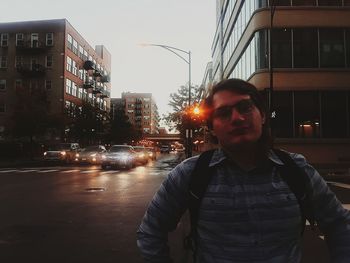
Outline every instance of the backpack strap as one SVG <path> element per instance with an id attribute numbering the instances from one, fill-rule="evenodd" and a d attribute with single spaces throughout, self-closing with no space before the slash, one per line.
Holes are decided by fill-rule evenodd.
<path id="1" fill-rule="evenodd" d="M 312 228 L 315 226 L 315 220 L 314 215 L 311 198 L 312 198 L 312 189 L 310 179 L 305 170 L 298 166 L 292 158 L 288 153 L 279 149 L 273 149 L 274 152 L 284 164 L 284 165 L 278 168 L 280 171 L 280 175 L 287 184 L 290 189 L 296 197 L 299 204 L 300 209 L 302 218 L 302 231 L 301 233 L 302 235 L 305 229 L 306 220 L 308 220 Z"/>
<path id="2" fill-rule="evenodd" d="M 189 203 L 188 211 L 189 209 L 191 227 L 190 232 L 184 239 L 184 248 L 193 250 L 194 260 L 196 256 L 197 230 L 197 226 L 199 214 L 199 210 L 202 199 L 205 193 L 211 178 L 212 174 L 212 169 L 209 168 L 209 164 L 215 150 L 214 149 L 201 153 L 191 174 L 190 179 L 188 195 L 188 205 Z"/>

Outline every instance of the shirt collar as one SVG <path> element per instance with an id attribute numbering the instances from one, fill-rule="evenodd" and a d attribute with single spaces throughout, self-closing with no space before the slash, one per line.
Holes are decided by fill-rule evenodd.
<path id="1" fill-rule="evenodd" d="M 227 159 L 227 157 L 224 152 L 221 148 L 219 148 L 214 151 L 213 155 L 209 164 L 209 167 L 212 167 L 222 162 Z M 278 157 L 271 149 L 268 154 L 268 159 L 274 163 L 278 165 L 284 165 L 283 163 Z"/>

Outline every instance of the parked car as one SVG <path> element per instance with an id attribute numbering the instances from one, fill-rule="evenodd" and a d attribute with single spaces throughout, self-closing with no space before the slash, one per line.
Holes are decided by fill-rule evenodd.
<path id="1" fill-rule="evenodd" d="M 68 163 L 70 163 L 74 161 L 76 157 L 76 154 L 80 151 L 80 147 L 78 143 L 60 143 L 60 144 L 49 146 L 47 151 L 44 152 L 43 156 L 44 160 L 51 161 L 62 161 Z"/>
<path id="2" fill-rule="evenodd" d="M 141 164 L 142 165 L 147 164 L 149 160 L 148 153 L 148 152 L 144 146 L 133 146 L 133 147 L 136 152 L 136 160 L 137 164 Z"/>
<path id="3" fill-rule="evenodd" d="M 93 146 L 89 146 L 84 148 L 78 153 L 76 155 L 75 161 L 79 163 L 80 163 L 101 164 L 101 160 L 102 154 L 103 154 L 107 151 L 104 145 L 93 145 Z"/>
<path id="4" fill-rule="evenodd" d="M 147 155 L 148 153 L 148 158 L 151 160 L 156 160 L 157 156 L 156 158 L 156 149 L 153 147 L 146 147 Z"/>
<path id="5" fill-rule="evenodd" d="M 102 154 L 101 163 L 101 167 L 102 169 L 106 169 L 107 167 L 118 168 L 123 168 L 130 169 L 136 166 L 136 153 L 132 146 L 128 145 L 114 145 L 110 147 L 110 149 L 104 154 Z"/>
<path id="6" fill-rule="evenodd" d="M 161 153 L 170 153 L 171 147 L 168 145 L 161 145 L 160 150 Z"/>

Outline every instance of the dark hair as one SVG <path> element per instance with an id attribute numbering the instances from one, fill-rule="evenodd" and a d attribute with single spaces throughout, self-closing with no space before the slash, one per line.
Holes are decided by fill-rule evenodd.
<path id="1" fill-rule="evenodd" d="M 206 119 L 207 125 L 210 130 L 212 129 L 212 122 L 213 102 L 213 98 L 216 93 L 222 91 L 231 91 L 236 92 L 240 94 L 245 94 L 249 95 L 255 106 L 257 107 L 261 114 L 265 116 L 265 122 L 263 126 L 262 133 L 258 143 L 259 143 L 264 151 L 268 151 L 272 146 L 272 138 L 270 128 L 270 120 L 263 96 L 262 96 L 254 85 L 248 82 L 241 79 L 232 78 L 223 80 L 213 86 L 208 96 L 204 102 L 204 106 L 206 114 Z"/>

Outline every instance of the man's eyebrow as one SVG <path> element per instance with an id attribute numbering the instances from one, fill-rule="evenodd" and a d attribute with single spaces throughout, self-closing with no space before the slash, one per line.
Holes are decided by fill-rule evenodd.
<path id="1" fill-rule="evenodd" d="M 223 105 L 217 108 L 214 108 L 214 110 L 215 110 L 228 107 L 233 107 L 240 103 L 244 101 L 252 101 L 252 99 L 248 98 L 247 99 L 243 99 L 235 103 L 236 104 Z"/>

